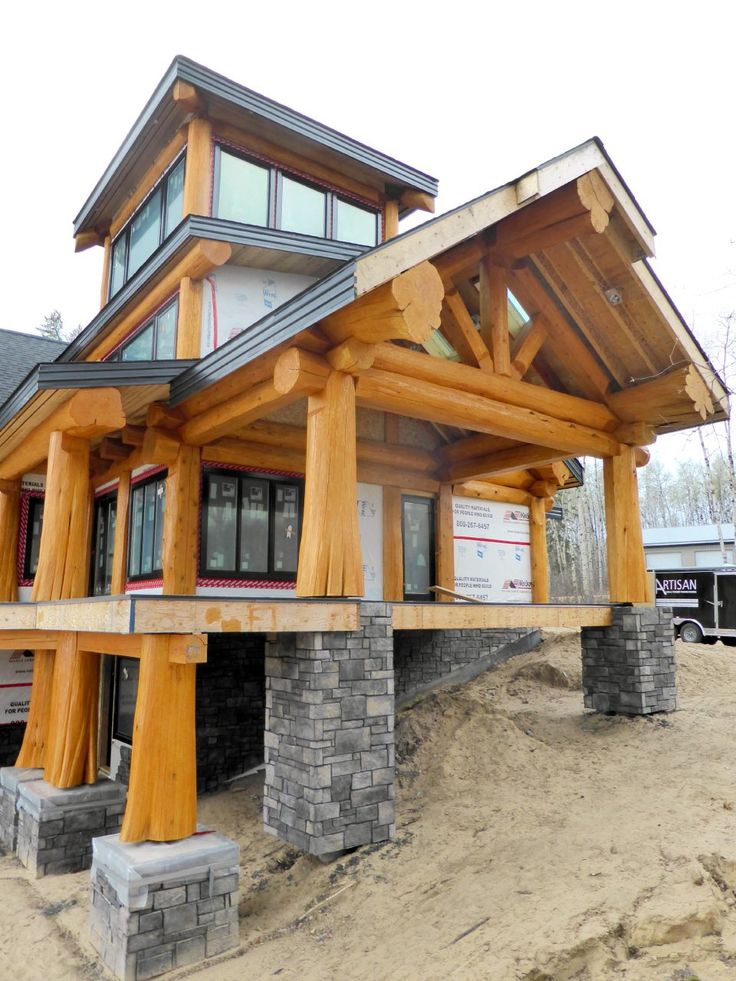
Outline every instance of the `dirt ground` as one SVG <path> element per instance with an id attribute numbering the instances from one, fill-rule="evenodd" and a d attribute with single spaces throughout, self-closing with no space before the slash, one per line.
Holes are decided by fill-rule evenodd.
<path id="1" fill-rule="evenodd" d="M 261 830 L 259 777 L 251 777 L 233 790 L 200 800 L 199 820 L 241 841 L 241 948 L 208 964 L 169 975 L 207 981 L 239 981 L 243 978 L 324 979 L 549 979 L 707 981 L 736 978 L 736 649 L 677 643 L 680 710 L 672 715 L 633 719 L 592 715 L 581 708 L 579 635 L 572 630 L 547 634 L 541 647 L 459 689 L 437 691 L 400 715 L 397 727 L 399 766 L 397 838 L 387 845 L 364 848 L 328 867 L 281 844 Z M 0 979 L 59 981 L 108 977 L 87 940 L 88 873 L 32 880 L 13 857 L 0 857 Z"/>

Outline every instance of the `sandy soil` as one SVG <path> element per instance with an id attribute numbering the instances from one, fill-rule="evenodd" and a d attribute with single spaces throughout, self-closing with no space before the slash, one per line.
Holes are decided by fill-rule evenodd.
<path id="1" fill-rule="evenodd" d="M 394 843 L 360 850 L 330 867 L 297 853 L 261 831 L 259 778 L 250 778 L 233 791 L 200 800 L 200 820 L 240 840 L 242 848 L 241 948 L 203 968 L 180 971 L 169 977 L 195 977 L 200 981 L 235 981 L 242 978 L 389 979 L 625 979 L 629 981 L 713 981 L 736 978 L 736 779 L 733 729 L 736 722 L 736 650 L 719 646 L 677 645 L 681 710 L 672 716 L 643 719 L 597 716 L 582 711 L 578 633 L 558 630 L 535 652 L 518 658 L 461 689 L 438 691 L 401 714 L 397 730 L 399 754 L 398 829 Z M 108 977 L 88 943 L 86 929 L 88 873 L 33 881 L 12 857 L 0 858 L 0 978 L 53 981 Z"/>

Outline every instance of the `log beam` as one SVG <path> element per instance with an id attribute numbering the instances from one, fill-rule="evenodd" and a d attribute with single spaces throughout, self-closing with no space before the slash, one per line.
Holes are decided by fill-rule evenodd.
<path id="1" fill-rule="evenodd" d="M 116 388 L 80 390 L 50 414 L 46 419 L 0 462 L 0 479 L 15 479 L 29 472 L 48 457 L 50 435 L 55 432 L 65 433 L 69 436 L 88 439 L 124 428 L 125 420 L 120 393 Z"/>
<path id="2" fill-rule="evenodd" d="M 530 506 L 532 498 L 528 491 L 496 484 L 486 481 L 476 481 L 471 480 L 453 485 L 453 493 L 460 496 L 500 502 Z"/>
<path id="3" fill-rule="evenodd" d="M 548 336 L 545 318 L 540 314 L 528 321 L 521 330 L 514 341 L 511 354 L 511 374 L 518 379 L 523 379 Z"/>
<path id="4" fill-rule="evenodd" d="M 188 837 L 195 832 L 196 822 L 195 664 L 170 663 L 167 637 L 147 634 L 143 644 L 133 729 L 131 768 L 127 804 L 120 836 L 122 841 L 170 841 Z"/>
<path id="5" fill-rule="evenodd" d="M 506 403 L 478 396 L 459 389 L 408 378 L 395 373 L 371 369 L 357 378 L 356 392 L 359 404 L 371 408 L 475 431 L 564 450 L 568 455 L 590 455 L 601 457 L 616 455 L 620 448 L 619 442 L 604 432 L 528 409 L 511 406 Z"/>
<path id="6" fill-rule="evenodd" d="M 273 379 L 265 381 L 190 419 L 178 430 L 184 443 L 200 446 L 213 441 L 267 414 L 317 392 L 325 386 L 330 372 L 330 365 L 319 356 L 293 348 L 283 353 L 276 363 Z"/>
<path id="7" fill-rule="evenodd" d="M 349 306 L 328 316 L 320 325 L 333 341 L 340 342 L 350 337 L 370 343 L 383 340 L 400 339 L 422 344 L 440 324 L 440 314 L 444 291 L 440 276 L 432 265 L 425 261 L 355 300 Z"/>
<path id="8" fill-rule="evenodd" d="M 298 596 L 361 596 L 364 590 L 360 538 L 356 505 L 357 493 L 355 414 L 355 387 L 353 377 L 334 371 L 329 377 L 323 391 L 309 397 L 308 410 L 304 515 L 300 547 L 296 591 Z"/>
<path id="9" fill-rule="evenodd" d="M 572 455 L 565 450 L 536 445 L 524 444 L 486 454 L 449 463 L 442 474 L 443 479 L 454 481 L 471 480 L 481 480 L 535 467 L 546 466 L 568 458 Z"/>
<path id="10" fill-rule="evenodd" d="M 614 413 L 624 421 L 634 423 L 642 421 L 654 426 L 667 424 L 686 416 L 698 416 L 704 421 L 715 412 L 712 396 L 705 382 L 693 364 L 672 369 L 651 379 L 607 395 L 606 402 Z"/>

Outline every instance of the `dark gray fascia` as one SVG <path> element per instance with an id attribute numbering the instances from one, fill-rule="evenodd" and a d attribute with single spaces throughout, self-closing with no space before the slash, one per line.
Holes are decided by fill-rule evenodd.
<path id="1" fill-rule="evenodd" d="M 24 379 L 0 408 L 0 429 L 6 425 L 39 391 L 112 387 L 116 388 L 168 384 L 179 374 L 198 363 L 190 360 L 163 360 L 140 362 L 103 362 L 51 363 L 37 365 Z"/>
<path id="2" fill-rule="evenodd" d="M 115 316 L 145 288 L 150 279 L 176 258 L 177 254 L 194 238 L 227 242 L 237 246 L 246 246 L 288 252 L 332 260 L 344 263 L 368 251 L 367 247 L 272 229 L 246 225 L 226 220 L 201 216 L 187 216 L 164 242 L 62 353 L 57 360 L 67 362 L 76 359 Z"/>
<path id="3" fill-rule="evenodd" d="M 177 80 L 185 81 L 212 97 L 219 98 L 240 109 L 273 123 L 294 134 L 312 141 L 381 173 L 388 181 L 436 196 L 438 191 L 438 180 L 291 109 L 265 97 L 183 56 L 176 56 L 74 221 L 74 235 L 78 233 L 88 220 L 106 189 L 114 180 L 146 130 L 155 128 L 167 94 Z"/>
<path id="4" fill-rule="evenodd" d="M 287 341 L 325 317 L 356 299 L 354 260 L 322 279 L 258 321 L 244 329 L 242 333 L 218 348 L 186 370 L 173 381 L 170 392 L 170 404 L 176 405 L 282 343 Z"/>

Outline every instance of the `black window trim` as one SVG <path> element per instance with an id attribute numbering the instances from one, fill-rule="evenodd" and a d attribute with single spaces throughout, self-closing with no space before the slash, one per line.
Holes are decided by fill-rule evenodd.
<path id="1" fill-rule="evenodd" d="M 297 542 L 300 547 L 302 534 L 304 491 L 304 479 L 300 477 L 284 476 L 260 470 L 237 466 L 229 467 L 207 466 L 202 469 L 202 481 L 201 506 L 199 579 L 209 579 L 237 580 L 243 582 L 292 582 L 296 580 L 297 572 L 275 570 L 271 569 L 273 558 L 274 530 L 275 512 L 272 506 L 272 486 L 279 484 L 296 487 L 299 493 L 297 511 Z M 215 570 L 207 568 L 207 546 L 208 480 L 211 475 L 230 476 L 238 479 L 238 500 L 236 514 L 236 543 L 235 550 L 236 562 L 240 554 L 241 534 L 240 506 L 242 498 L 242 478 L 248 478 L 267 481 L 269 486 L 268 535 L 268 559 L 269 569 L 263 572 L 250 570 L 244 571 L 236 569 L 219 569 Z"/>
<path id="2" fill-rule="evenodd" d="M 418 602 L 433 601 L 437 598 L 434 593 L 407 593 L 405 588 L 406 582 L 405 574 L 406 562 L 406 556 L 404 506 L 405 502 L 429 504 L 430 508 L 429 535 L 429 580 L 431 584 L 436 579 L 436 559 L 435 555 L 436 541 L 436 502 L 433 497 L 411 494 L 402 494 L 401 499 L 402 566 L 403 594 L 404 601 L 411 601 Z"/>
<path id="3" fill-rule="evenodd" d="M 281 215 L 282 181 L 283 177 L 319 191 L 325 195 L 325 233 L 322 237 L 327 240 L 344 241 L 336 239 L 337 225 L 337 201 L 339 200 L 372 214 L 375 219 L 375 242 L 366 248 L 375 247 L 381 243 L 383 215 L 381 208 L 370 202 L 336 187 L 257 155 L 219 138 L 215 143 L 212 198 L 211 207 L 212 217 L 218 217 L 220 175 L 221 171 L 220 158 L 224 152 L 268 171 L 268 226 L 255 226 L 281 230 Z M 348 243 L 346 239 L 346 244 L 366 244 L 362 243 Z M 302 234 L 296 231 L 289 234 Z"/>
<path id="4" fill-rule="evenodd" d="M 118 719 L 120 678 L 120 674 L 126 663 L 130 662 L 135 664 L 138 663 L 138 659 L 129 657 L 119 656 L 115 656 L 113 668 L 113 682 L 110 695 L 111 701 L 111 715 L 112 715 L 110 727 L 112 740 L 113 739 L 128 746 L 132 745 L 133 731 L 129 735 L 118 728 Z M 137 697 L 139 677 L 136 686 L 136 704 L 137 702 Z M 135 724 L 135 712 L 134 710 L 133 723 L 133 729 Z"/>
<path id="5" fill-rule="evenodd" d="M 93 533 L 91 537 L 90 560 L 90 569 L 89 596 L 106 595 L 110 595 L 110 593 L 96 593 L 95 589 L 97 546 L 97 522 L 98 508 L 104 505 L 108 507 L 112 506 L 117 513 L 117 505 L 118 491 L 116 486 L 108 491 L 102 493 L 95 497 L 93 504 Z"/>
<path id="6" fill-rule="evenodd" d="M 150 256 L 132 273 L 129 272 L 130 230 L 135 219 L 157 193 L 161 190 L 161 198 L 159 208 L 159 239 L 157 247 L 158 249 L 168 236 L 166 232 L 166 208 L 168 181 L 180 163 L 184 162 L 184 175 L 186 176 L 186 162 L 187 147 L 185 146 L 166 169 L 128 219 L 110 244 L 110 260 L 108 273 L 107 294 L 108 301 L 120 292 L 128 281 L 144 266 Z M 123 238 L 125 243 L 124 248 L 124 273 L 122 282 L 116 291 L 112 292 L 114 264 L 114 255 L 116 247 Z M 180 215 L 172 231 L 180 224 Z"/>
<path id="7" fill-rule="evenodd" d="M 135 574 L 131 574 L 131 550 L 133 538 L 133 510 L 135 497 L 138 492 L 143 491 L 146 486 L 156 483 L 163 482 L 165 495 L 168 472 L 165 468 L 158 469 L 153 473 L 140 475 L 140 479 L 131 485 L 127 521 L 127 551 L 126 578 L 128 582 L 139 582 L 162 578 L 163 568 L 153 568 L 148 571 Z M 157 536 L 156 532 L 157 528 L 154 516 L 154 533 L 152 539 L 154 550 Z M 142 565 L 143 536 L 141 532 L 141 560 L 140 565 Z"/>
<path id="8" fill-rule="evenodd" d="M 30 565 L 33 537 L 34 511 L 38 508 L 43 509 L 45 501 L 45 494 L 41 493 L 33 493 L 27 495 L 27 515 L 25 540 L 23 547 L 22 580 L 26 582 L 33 582 L 35 578 L 35 572 L 30 572 Z M 43 518 L 41 518 L 41 522 L 39 530 L 39 548 L 42 531 Z"/>

